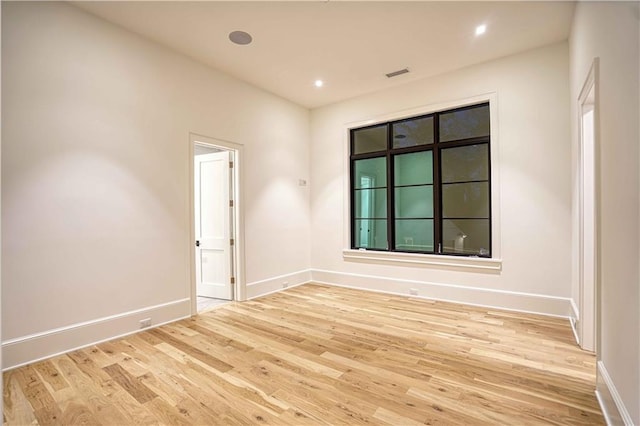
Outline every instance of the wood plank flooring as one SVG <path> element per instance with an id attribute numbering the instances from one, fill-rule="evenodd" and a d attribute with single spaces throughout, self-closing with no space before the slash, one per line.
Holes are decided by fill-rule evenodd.
<path id="1" fill-rule="evenodd" d="M 452 425 L 492 424 L 511 425 L 548 424 L 604 424 L 594 394 L 595 358 L 576 346 L 567 320 L 309 284 L 247 302 L 227 304 L 197 317 L 77 351 L 4 373 L 4 423 L 12 425 L 32 424 L 151 425 L 229 425 L 252 424 L 303 425 L 331 424 Z"/>

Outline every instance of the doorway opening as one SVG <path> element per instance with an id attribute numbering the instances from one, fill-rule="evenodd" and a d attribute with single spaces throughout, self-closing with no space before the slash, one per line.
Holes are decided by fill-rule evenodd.
<path id="1" fill-rule="evenodd" d="M 192 311 L 194 315 L 234 300 L 243 300 L 243 274 L 242 227 L 240 211 L 240 175 L 239 170 L 242 146 L 229 142 L 192 134 L 191 139 L 191 203 L 191 243 L 190 247 Z"/>
<path id="2" fill-rule="evenodd" d="M 598 276 L 598 216 L 597 212 L 598 200 L 598 149 L 596 128 L 597 124 L 597 82 L 598 58 L 593 63 L 578 99 L 579 123 L 579 155 L 578 159 L 579 201 L 578 279 L 579 283 L 579 316 L 577 326 L 580 346 L 585 350 L 595 352 L 597 345 L 598 318 L 597 314 L 599 281 Z"/>

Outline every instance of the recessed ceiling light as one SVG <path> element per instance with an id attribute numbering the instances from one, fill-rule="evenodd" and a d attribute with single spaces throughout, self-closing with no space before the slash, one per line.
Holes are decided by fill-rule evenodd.
<path id="1" fill-rule="evenodd" d="M 229 34 L 229 39 L 234 43 L 240 45 L 246 45 L 251 43 L 252 41 L 252 37 L 249 33 L 242 31 L 234 31 Z"/>
<path id="2" fill-rule="evenodd" d="M 316 80 L 314 83 L 315 86 L 318 87 L 322 87 L 324 84 L 325 83 L 321 80 Z"/>
<path id="3" fill-rule="evenodd" d="M 484 24 L 477 26 L 475 30 L 475 35 L 478 36 L 484 34 L 486 31 L 486 25 Z"/>

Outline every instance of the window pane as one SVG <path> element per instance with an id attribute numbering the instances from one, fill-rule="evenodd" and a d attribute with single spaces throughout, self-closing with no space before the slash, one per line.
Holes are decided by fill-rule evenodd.
<path id="1" fill-rule="evenodd" d="M 443 183 L 472 181 L 489 180 L 489 153 L 488 144 L 477 144 L 473 145 L 443 149 L 441 152 L 441 169 Z"/>
<path id="2" fill-rule="evenodd" d="M 387 220 L 383 219 L 359 219 L 354 221 L 355 223 L 354 236 L 354 248 L 370 248 L 388 250 L 387 233 Z"/>
<path id="3" fill-rule="evenodd" d="M 439 119 L 440 141 L 443 142 L 477 137 L 488 136 L 490 132 L 489 105 L 484 105 L 478 107 L 465 109 L 443 114 L 441 114 Z"/>
<path id="4" fill-rule="evenodd" d="M 433 117 L 425 117 L 404 121 L 399 123 L 393 124 L 393 148 L 400 148 L 428 144 L 432 144 L 434 139 Z"/>
<path id="5" fill-rule="evenodd" d="M 489 218 L 489 187 L 488 182 L 478 182 L 476 183 L 446 184 L 442 186 L 442 210 L 444 218 Z"/>
<path id="6" fill-rule="evenodd" d="M 433 183 L 433 168 L 432 151 L 424 151 L 420 152 L 398 155 L 394 156 L 394 164 L 395 186 L 413 185 L 422 184 L 429 184 Z"/>
<path id="7" fill-rule="evenodd" d="M 395 213 L 397 218 L 433 218 L 433 187 L 430 185 L 426 186 L 418 186 L 395 188 Z"/>
<path id="8" fill-rule="evenodd" d="M 363 188 L 386 187 L 386 157 L 380 157 L 369 159 L 359 160 L 355 161 L 354 188 Z"/>
<path id="9" fill-rule="evenodd" d="M 488 219 L 462 219 L 458 220 L 443 220 L 443 252 L 448 253 L 485 256 L 490 256 L 490 242 L 489 231 L 490 225 Z"/>
<path id="10" fill-rule="evenodd" d="M 385 124 L 379 126 L 356 130 L 353 131 L 353 154 L 359 154 L 373 152 L 382 151 L 387 149 L 387 125 Z"/>
<path id="11" fill-rule="evenodd" d="M 362 189 L 354 191 L 355 205 L 354 218 L 387 218 L 387 189 Z"/>
<path id="12" fill-rule="evenodd" d="M 433 252 L 434 243 L 433 242 L 433 220 L 396 220 L 395 225 L 395 240 L 396 250 L 405 251 L 422 251 Z"/>

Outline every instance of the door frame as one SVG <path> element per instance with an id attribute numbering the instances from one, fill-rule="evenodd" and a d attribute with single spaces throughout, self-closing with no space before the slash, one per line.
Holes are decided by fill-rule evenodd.
<path id="1" fill-rule="evenodd" d="M 600 345 L 600 289 L 601 285 L 600 272 L 600 252 L 599 248 L 600 234 L 600 202 L 599 103 L 598 82 L 599 74 L 599 58 L 595 57 L 577 99 L 578 125 L 577 177 L 578 181 L 578 236 L 577 271 L 579 295 L 579 313 L 577 330 L 580 348 L 598 353 Z M 593 160 L 593 203 L 591 207 L 594 220 L 593 228 L 586 228 L 585 223 L 585 209 L 590 207 L 585 204 L 585 183 L 584 178 L 586 165 L 585 152 L 586 148 L 592 150 L 588 154 Z M 585 288 L 585 269 L 590 266 L 584 264 L 585 238 L 591 238 L 593 242 L 593 289 Z M 592 137 L 592 143 L 590 147 L 585 147 L 584 124 L 584 117 L 589 110 L 593 110 Z M 588 315 L 592 318 L 591 322 L 583 320 Z"/>
<path id="2" fill-rule="evenodd" d="M 246 301 L 244 225 L 244 216 L 242 166 L 244 158 L 244 146 L 230 141 L 209 137 L 194 133 L 189 134 L 189 156 L 188 160 L 189 180 L 188 191 L 189 231 L 188 258 L 190 263 L 189 272 L 191 303 L 191 315 L 197 315 L 197 307 L 196 269 L 195 246 L 195 194 L 194 147 L 198 145 L 230 151 L 233 153 L 233 193 L 234 205 L 231 228 L 231 238 L 235 239 L 232 249 L 232 275 L 235 279 L 233 295 L 235 301 Z"/>

